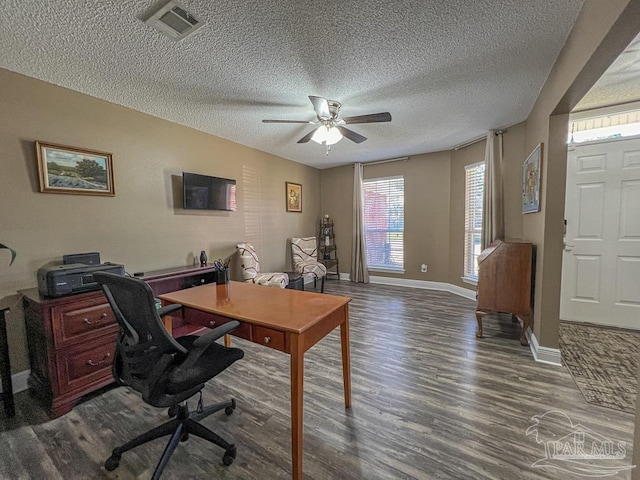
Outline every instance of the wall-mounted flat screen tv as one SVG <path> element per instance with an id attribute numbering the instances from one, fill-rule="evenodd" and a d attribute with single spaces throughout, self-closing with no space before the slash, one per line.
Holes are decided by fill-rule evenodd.
<path id="1" fill-rule="evenodd" d="M 183 205 L 184 209 L 193 210 L 217 210 L 236 211 L 236 181 L 232 179 L 221 178 L 198 174 L 193 173 L 183 172 Z"/>

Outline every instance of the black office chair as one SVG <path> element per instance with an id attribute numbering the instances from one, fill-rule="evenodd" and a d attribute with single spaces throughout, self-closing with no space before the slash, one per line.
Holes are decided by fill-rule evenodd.
<path id="1" fill-rule="evenodd" d="M 172 435 L 151 478 L 158 479 L 169 460 L 179 441 L 186 441 L 190 433 L 224 448 L 223 464 L 229 466 L 236 456 L 236 447 L 197 422 L 213 413 L 223 409 L 228 416 L 237 407 L 233 399 L 203 408 L 201 391 L 206 381 L 216 376 L 244 355 L 242 350 L 217 344 L 216 340 L 239 326 L 239 322 L 233 321 L 220 326 L 200 337 L 193 335 L 185 336 L 174 339 L 163 326 L 161 317 L 175 310 L 180 309 L 182 305 L 171 305 L 157 310 L 152 290 L 143 280 L 107 273 L 94 273 L 94 278 L 101 286 L 113 310 L 119 326 L 113 369 L 114 378 L 120 384 L 129 386 L 140 393 L 144 402 L 159 408 L 169 407 L 171 420 L 114 449 L 111 456 L 105 461 L 105 470 L 112 471 L 118 467 L 123 453 L 140 445 L 166 435 Z M 200 392 L 198 407 L 195 412 L 189 412 L 186 400 Z"/>

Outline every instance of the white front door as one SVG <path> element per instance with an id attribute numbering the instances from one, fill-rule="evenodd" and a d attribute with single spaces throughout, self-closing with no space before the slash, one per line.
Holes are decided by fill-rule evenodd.
<path id="1" fill-rule="evenodd" d="M 640 329 L 640 137 L 632 139 L 596 142 L 569 147 L 565 214 L 566 222 L 565 250 L 563 260 L 560 319 Z"/>

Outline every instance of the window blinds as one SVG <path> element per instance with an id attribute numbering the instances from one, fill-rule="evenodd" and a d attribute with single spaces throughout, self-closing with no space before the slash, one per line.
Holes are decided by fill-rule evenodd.
<path id="1" fill-rule="evenodd" d="M 404 270 L 404 178 L 400 176 L 367 180 L 363 181 L 364 199 L 365 229 L 367 253 L 367 265 L 370 269 L 397 270 Z"/>
<path id="2" fill-rule="evenodd" d="M 465 166 L 465 232 L 464 255 L 464 277 L 471 279 L 476 280 L 478 271 L 477 258 L 480 253 L 481 247 L 482 221 L 484 178 L 485 164 L 483 162 Z"/>

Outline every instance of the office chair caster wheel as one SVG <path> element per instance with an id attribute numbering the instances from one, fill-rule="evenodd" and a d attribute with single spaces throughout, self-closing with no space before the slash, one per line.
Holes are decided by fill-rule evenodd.
<path id="1" fill-rule="evenodd" d="M 234 411 L 236 407 L 236 404 L 235 399 L 233 399 L 231 400 L 232 404 L 231 406 L 225 408 L 225 413 L 227 416 L 231 415 Z"/>
<path id="2" fill-rule="evenodd" d="M 235 446 L 230 447 L 225 453 L 223 457 L 223 463 L 226 467 L 227 466 L 231 465 L 236 457 L 237 452 Z"/>
<path id="3" fill-rule="evenodd" d="M 121 455 L 113 455 L 107 459 L 104 464 L 105 469 L 108 471 L 112 471 L 116 469 L 119 465 L 121 459 Z"/>
<path id="4" fill-rule="evenodd" d="M 178 406 L 176 405 L 170 406 L 167 413 L 170 418 L 172 418 L 176 416 L 178 412 Z"/>
<path id="5" fill-rule="evenodd" d="M 188 440 L 189 438 L 189 433 L 188 431 L 184 431 L 186 432 L 182 433 L 180 440 L 180 442 L 184 442 Z"/>

